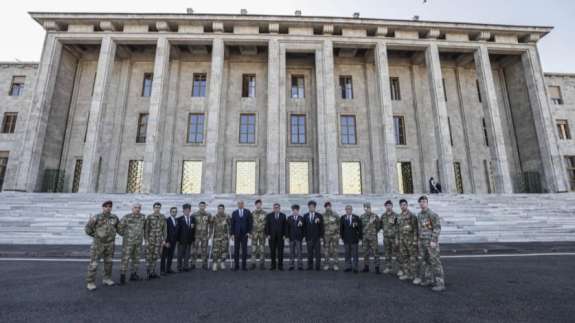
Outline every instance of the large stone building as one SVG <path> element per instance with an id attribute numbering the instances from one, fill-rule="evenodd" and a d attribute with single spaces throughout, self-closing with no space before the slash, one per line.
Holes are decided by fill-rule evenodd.
<path id="1" fill-rule="evenodd" d="M 201 14 L 39 13 L 30 14 L 47 31 L 40 63 L 0 63 L 0 186 L 4 191 L 95 192 L 289 194 L 325 193 L 338 194 L 427 193 L 429 177 L 437 178 L 446 192 L 475 193 L 561 192 L 575 189 L 575 145 L 568 126 L 575 121 L 575 75 L 544 75 L 536 43 L 553 29 L 549 27 L 521 26 L 331 17 L 286 16 Z"/>

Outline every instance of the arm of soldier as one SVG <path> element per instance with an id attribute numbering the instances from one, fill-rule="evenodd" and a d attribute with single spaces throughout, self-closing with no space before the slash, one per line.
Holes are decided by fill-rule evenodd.
<path id="1" fill-rule="evenodd" d="M 120 236 L 124 236 L 125 232 L 125 230 L 127 223 L 126 217 L 124 216 L 119 223 L 117 228 L 117 232 Z"/>
<path id="2" fill-rule="evenodd" d="M 161 223 L 162 237 L 162 241 L 164 241 L 163 245 L 168 245 L 169 248 L 169 243 L 167 241 L 167 223 L 164 219 Z"/>
<path id="3" fill-rule="evenodd" d="M 413 238 L 414 244 L 416 245 L 418 244 L 419 230 L 419 222 L 417 216 L 416 216 L 412 214 L 413 222 L 414 223 Z"/>
<path id="4" fill-rule="evenodd" d="M 95 232 L 96 216 L 92 216 L 94 215 L 90 216 L 89 220 L 86 224 L 85 229 L 85 233 L 89 236 L 94 237 Z"/>
<path id="5" fill-rule="evenodd" d="M 435 214 L 431 217 L 432 227 L 433 227 L 432 234 L 432 247 L 436 247 L 438 242 L 439 237 L 441 230 L 441 225 L 439 217 Z"/>
<path id="6" fill-rule="evenodd" d="M 150 222 L 149 217 L 146 217 L 144 221 L 144 240 L 146 243 L 149 239 Z"/>
<path id="7" fill-rule="evenodd" d="M 320 221 L 319 225 L 320 237 L 323 241 L 324 240 L 325 232 L 324 220 L 323 215 L 321 215 L 319 217 Z"/>

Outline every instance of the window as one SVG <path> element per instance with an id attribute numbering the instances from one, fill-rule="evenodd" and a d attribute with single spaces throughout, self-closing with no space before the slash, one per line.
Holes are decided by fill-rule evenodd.
<path id="1" fill-rule="evenodd" d="M 291 98 L 303 98 L 305 97 L 305 93 L 304 88 L 305 90 L 305 85 L 304 76 L 302 75 L 292 75 L 291 80 Z"/>
<path id="2" fill-rule="evenodd" d="M 459 194 L 463 194 L 464 192 L 462 176 L 461 167 L 461 163 L 459 162 L 454 162 L 454 170 L 455 180 L 457 191 Z"/>
<path id="3" fill-rule="evenodd" d="M 143 83 L 142 88 L 142 97 L 149 97 L 151 96 L 152 88 L 153 77 L 153 73 L 144 73 Z"/>
<path id="4" fill-rule="evenodd" d="M 448 122 L 448 129 L 449 133 L 450 141 L 451 146 L 453 146 L 453 139 L 452 132 L 452 128 L 450 120 L 450 118 L 449 116 L 447 120 Z"/>
<path id="5" fill-rule="evenodd" d="M 397 172 L 398 176 L 399 192 L 402 194 L 414 194 L 413 180 L 411 162 L 397 162 Z"/>
<path id="6" fill-rule="evenodd" d="M 309 163 L 304 161 L 305 162 L 289 162 L 289 194 L 309 194 Z"/>
<path id="7" fill-rule="evenodd" d="M 240 114 L 240 123 L 239 142 L 242 144 L 255 144 L 255 114 Z"/>
<path id="8" fill-rule="evenodd" d="M 143 160 L 130 160 L 129 163 L 127 183 L 127 190 L 126 188 L 127 193 L 141 193 L 142 188 L 143 166 L 144 163 Z"/>
<path id="9" fill-rule="evenodd" d="M 2 191 L 3 184 L 5 179 L 6 172 L 8 161 L 8 152 L 0 152 L 0 191 Z"/>
<path id="10" fill-rule="evenodd" d="M 575 191 L 575 156 L 566 156 L 565 158 L 566 160 L 566 164 L 570 186 L 571 191 Z M 1 168 L 0 171 L 1 173 Z"/>
<path id="11" fill-rule="evenodd" d="M 482 100 L 481 91 L 479 80 L 476 80 L 476 87 L 478 98 L 478 100 L 481 104 Z"/>
<path id="12" fill-rule="evenodd" d="M 340 76 L 340 80 L 341 98 L 346 100 L 350 100 L 353 99 L 353 84 L 352 77 L 350 76 Z"/>
<path id="13" fill-rule="evenodd" d="M 77 159 L 75 162 L 74 169 L 72 185 L 72 192 L 75 193 L 79 191 L 79 188 L 81 173 L 83 163 L 83 159 Z"/>
<path id="14" fill-rule="evenodd" d="M 357 143 L 356 136 L 356 121 L 355 116 L 340 116 L 340 132 L 341 144 L 346 145 L 353 145 Z"/>
<path id="15" fill-rule="evenodd" d="M 394 121 L 395 141 L 396 145 L 406 145 L 405 131 L 404 118 L 403 116 L 395 116 L 393 117 Z"/>
<path id="16" fill-rule="evenodd" d="M 568 120 L 557 120 L 557 126 L 559 134 L 559 139 L 564 140 L 570 140 L 571 138 L 570 130 L 569 127 Z"/>
<path id="17" fill-rule="evenodd" d="M 291 115 L 290 119 L 291 127 L 291 144 L 306 144 L 306 115 Z"/>
<path id="18" fill-rule="evenodd" d="M 562 96 L 562 92 L 560 86 L 549 86 L 549 95 L 552 102 L 557 105 L 563 105 L 564 103 Z"/>
<path id="19" fill-rule="evenodd" d="M 24 76 L 13 76 L 11 85 L 9 93 L 10 96 L 21 96 L 23 93 L 24 88 L 25 78 Z"/>
<path id="20" fill-rule="evenodd" d="M 486 160 L 483 160 L 484 170 L 484 174 L 486 182 L 487 192 L 489 194 L 493 193 L 495 191 L 493 187 L 492 186 L 494 182 L 492 179 L 491 164 L 492 163 Z"/>
<path id="21" fill-rule="evenodd" d="M 360 162 L 342 162 L 341 164 L 342 194 L 362 194 L 362 181 L 361 166 Z"/>
<path id="22" fill-rule="evenodd" d="M 447 92 L 445 79 L 443 78 L 442 80 L 443 92 L 445 100 L 446 103 L 448 101 L 447 96 Z"/>
<path id="23" fill-rule="evenodd" d="M 148 113 L 142 113 L 139 115 L 137 131 L 136 143 L 145 143 L 146 141 L 147 126 L 148 120 Z"/>
<path id="24" fill-rule="evenodd" d="M 201 193 L 202 175 L 202 171 L 203 161 L 195 161 L 185 160 L 183 163 L 182 175 L 181 192 L 183 194 L 197 194 Z"/>
<path id="25" fill-rule="evenodd" d="M 236 164 L 236 175 L 235 190 L 236 194 L 256 194 L 256 161 L 237 161 Z"/>
<path id="26" fill-rule="evenodd" d="M 244 74 L 242 78 L 242 97 L 247 98 L 254 98 L 256 95 L 256 76 L 254 75 L 248 74 Z"/>
<path id="27" fill-rule="evenodd" d="M 93 78 L 92 81 L 91 92 L 90 96 L 93 96 L 94 95 L 95 85 L 97 73 L 95 73 Z"/>
<path id="28" fill-rule="evenodd" d="M 87 138 L 87 134 L 89 126 L 90 120 L 90 115 L 88 110 L 87 122 L 86 120 L 86 126 L 85 128 L 83 142 L 85 143 Z"/>
<path id="29" fill-rule="evenodd" d="M 193 113 L 189 114 L 188 130 L 187 143 L 200 144 L 204 143 L 204 126 L 205 118 L 204 114 Z"/>
<path id="30" fill-rule="evenodd" d="M 486 122 L 485 118 L 482 118 L 482 127 L 484 136 L 484 140 L 485 146 L 489 146 L 488 132 L 487 129 Z"/>
<path id="31" fill-rule="evenodd" d="M 205 97 L 206 95 L 206 89 L 207 75 L 204 73 L 194 73 L 193 76 L 193 83 L 192 96 L 195 97 Z"/>
<path id="32" fill-rule="evenodd" d="M 390 79 L 390 83 L 391 99 L 394 101 L 400 101 L 401 99 L 401 95 L 399 78 L 397 77 L 391 77 Z"/>
<path id="33" fill-rule="evenodd" d="M 17 113 L 11 112 L 5 112 L 4 115 L 2 126 L 2 133 L 8 134 L 10 133 L 14 133 L 17 119 Z"/>

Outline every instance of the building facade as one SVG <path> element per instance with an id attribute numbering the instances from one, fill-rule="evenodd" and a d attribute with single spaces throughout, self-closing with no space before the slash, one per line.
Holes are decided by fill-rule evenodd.
<path id="1" fill-rule="evenodd" d="M 482 193 L 559 192 L 575 189 L 575 146 L 568 126 L 575 121 L 575 75 L 544 75 L 536 43 L 553 29 L 549 27 L 474 24 L 331 17 L 202 14 L 30 13 L 47 30 L 40 63 L 0 63 L 0 177 L 2 190 L 56 192 L 299 194 L 371 194 L 428 192 L 431 176 L 441 183 L 444 192 L 477 194 Z"/>

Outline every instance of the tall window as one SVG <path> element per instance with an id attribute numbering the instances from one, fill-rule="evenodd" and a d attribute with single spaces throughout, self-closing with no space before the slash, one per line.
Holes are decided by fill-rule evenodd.
<path id="1" fill-rule="evenodd" d="M 302 75 L 292 75 L 291 80 L 291 98 L 304 98 L 305 96 L 305 85 L 304 76 Z"/>
<path id="2" fill-rule="evenodd" d="M 252 74 L 244 74 L 242 78 L 242 97 L 247 98 L 254 98 L 256 95 L 256 76 Z"/>
<path id="3" fill-rule="evenodd" d="M 141 113 L 139 116 L 137 130 L 136 143 L 144 143 L 146 142 L 146 138 L 148 119 L 148 113 Z"/>
<path id="4" fill-rule="evenodd" d="M 357 143 L 356 136 L 356 121 L 355 116 L 340 116 L 340 132 L 341 144 L 346 145 L 353 145 Z"/>
<path id="5" fill-rule="evenodd" d="M 142 97 L 149 97 L 151 96 L 152 88 L 153 77 L 153 73 L 144 73 L 142 88 Z"/>
<path id="6" fill-rule="evenodd" d="M 491 162 L 487 161 L 488 160 L 483 160 L 484 170 L 487 189 L 487 193 L 490 194 L 494 192 L 494 188 L 492 187 L 493 183 L 492 177 L 491 166 Z"/>
<path id="7" fill-rule="evenodd" d="M 570 187 L 571 191 L 575 191 L 575 156 L 567 156 L 565 157 L 566 161 L 566 165 L 568 174 L 568 176 L 570 183 Z"/>
<path id="8" fill-rule="evenodd" d="M 352 76 L 340 76 L 340 82 L 341 98 L 346 100 L 350 100 L 353 99 L 353 85 Z"/>
<path id="9" fill-rule="evenodd" d="M 204 97 L 206 96 L 206 92 L 207 74 L 203 73 L 194 73 L 193 76 L 193 83 L 192 96 L 195 97 Z"/>
<path id="10" fill-rule="evenodd" d="M 143 168 L 143 164 L 144 164 L 143 160 L 130 160 L 129 163 L 128 171 L 127 186 L 127 190 L 126 188 L 127 193 L 140 193 L 142 189 Z"/>
<path id="11" fill-rule="evenodd" d="M 397 168 L 398 179 L 399 191 L 402 194 L 414 194 L 413 180 L 411 162 L 397 162 L 396 166 Z"/>
<path id="12" fill-rule="evenodd" d="M 0 152 L 0 191 L 2 191 L 3 184 L 5 177 L 7 167 L 8 159 L 8 152 Z"/>
<path id="13" fill-rule="evenodd" d="M 445 79 L 443 77 L 442 82 L 443 90 L 445 101 L 446 103 L 448 100 L 447 95 L 447 91 Z"/>
<path id="14" fill-rule="evenodd" d="M 459 162 L 454 162 L 454 170 L 455 180 L 457 191 L 459 194 L 463 194 L 464 192 L 462 175 L 461 168 L 461 163 Z"/>
<path id="15" fill-rule="evenodd" d="M 240 123 L 239 142 L 242 144 L 255 144 L 255 114 L 240 114 Z"/>
<path id="16" fill-rule="evenodd" d="M 74 193 L 78 192 L 79 188 L 81 173 L 83 163 L 83 159 L 77 159 L 75 162 L 73 177 L 72 188 L 72 192 Z"/>
<path id="17" fill-rule="evenodd" d="M 476 88 L 478 97 L 478 101 L 481 102 L 482 102 L 481 90 L 479 80 L 476 80 Z"/>
<path id="18" fill-rule="evenodd" d="M 453 139 L 452 132 L 452 128 L 450 120 L 450 117 L 448 117 L 448 127 L 450 139 L 450 143 L 452 147 L 453 145 Z"/>
<path id="19" fill-rule="evenodd" d="M 571 138 L 571 136 L 569 127 L 568 120 L 557 120 L 557 126 L 559 134 L 559 138 L 562 140 L 570 140 Z"/>
<path id="20" fill-rule="evenodd" d="M 204 142 L 204 126 L 205 118 L 204 114 L 198 113 L 189 113 L 188 131 L 187 142 L 189 143 L 200 144 Z"/>
<path id="21" fill-rule="evenodd" d="M 309 194 L 309 164 L 306 160 L 302 162 L 289 162 L 289 194 Z"/>
<path id="22" fill-rule="evenodd" d="M 552 102 L 557 105 L 563 105 L 564 103 L 560 86 L 549 86 L 549 95 Z"/>
<path id="23" fill-rule="evenodd" d="M 400 82 L 398 77 L 391 77 L 390 79 L 390 83 L 391 99 L 394 101 L 400 101 L 401 99 Z"/>
<path id="24" fill-rule="evenodd" d="M 9 133 L 14 133 L 17 119 L 17 113 L 13 112 L 5 112 L 4 115 L 2 126 L 2 133 L 8 134 Z"/>
<path id="25" fill-rule="evenodd" d="M 236 161 L 236 171 L 235 194 L 256 194 L 256 161 Z"/>
<path id="26" fill-rule="evenodd" d="M 482 118 L 482 127 L 484 136 L 484 140 L 485 146 L 489 146 L 489 142 L 488 135 L 487 127 L 485 118 Z"/>
<path id="27" fill-rule="evenodd" d="M 394 116 L 394 123 L 395 141 L 396 145 L 406 145 L 405 130 L 404 117 L 402 116 Z"/>
<path id="28" fill-rule="evenodd" d="M 291 127 L 291 144 L 306 144 L 306 115 L 291 115 L 290 119 Z"/>
<path id="29" fill-rule="evenodd" d="M 362 194 L 362 177 L 361 166 L 360 162 L 341 162 L 341 182 L 342 194 Z"/>
<path id="30" fill-rule="evenodd" d="M 9 93 L 10 96 L 21 96 L 23 93 L 24 88 L 25 78 L 24 76 L 13 76 L 11 85 Z"/>
<path id="31" fill-rule="evenodd" d="M 202 171 L 203 161 L 196 161 L 184 160 L 183 163 L 182 173 L 181 194 L 197 194 L 201 193 L 202 175 Z"/>

